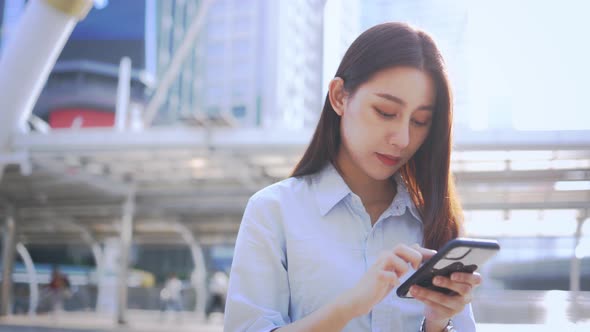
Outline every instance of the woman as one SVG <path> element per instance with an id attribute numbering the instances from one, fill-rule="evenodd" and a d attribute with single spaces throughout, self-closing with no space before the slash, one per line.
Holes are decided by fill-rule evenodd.
<path id="1" fill-rule="evenodd" d="M 434 42 L 426 33 L 400 23 L 385 23 L 367 30 L 354 41 L 345 55 L 331 83 L 319 123 L 309 146 L 290 178 L 263 189 L 251 198 L 244 213 L 238 236 L 230 278 L 225 320 L 225 331 L 453 331 L 475 331 L 475 325 L 470 306 L 472 291 L 482 280 L 478 274 L 454 273 L 451 278 L 440 278 L 435 284 L 455 291 L 456 295 L 446 295 L 415 286 L 410 290 L 416 300 L 398 298 L 393 290 L 410 275 L 409 266 L 416 267 L 435 252 L 424 248 L 438 249 L 449 240 L 458 236 L 461 229 L 461 211 L 454 192 L 450 169 L 452 106 L 450 89 L 442 58 Z"/>

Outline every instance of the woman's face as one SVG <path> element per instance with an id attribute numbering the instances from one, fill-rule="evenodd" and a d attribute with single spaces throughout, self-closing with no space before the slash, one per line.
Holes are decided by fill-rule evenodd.
<path id="1" fill-rule="evenodd" d="M 342 144 L 337 158 L 340 168 L 361 172 L 375 180 L 384 180 L 389 178 L 411 158 L 427 137 L 432 121 L 436 95 L 434 82 L 430 76 L 422 71 L 411 67 L 396 67 L 380 71 L 368 81 L 360 86 L 352 96 L 342 91 L 342 103 L 333 109 L 341 116 L 341 132 Z"/>

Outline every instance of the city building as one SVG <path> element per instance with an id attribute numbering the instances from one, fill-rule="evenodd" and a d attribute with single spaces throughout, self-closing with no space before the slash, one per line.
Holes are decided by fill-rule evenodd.
<path id="1" fill-rule="evenodd" d="M 236 120 L 241 127 L 261 127 L 278 126 L 290 128 L 299 128 L 316 124 L 322 103 L 321 88 L 323 8 L 324 1 L 219 0 L 212 3 L 207 14 L 203 28 L 195 43 L 193 51 L 184 64 L 178 78 L 171 87 L 167 101 L 159 111 L 157 119 L 163 121 L 181 118 L 189 118 L 199 114 L 228 116 Z M 183 41 L 184 36 L 191 23 L 191 17 L 195 17 L 198 1 L 184 0 L 157 2 L 158 21 L 157 26 L 158 44 L 157 59 L 159 77 L 165 70 L 172 57 Z"/>

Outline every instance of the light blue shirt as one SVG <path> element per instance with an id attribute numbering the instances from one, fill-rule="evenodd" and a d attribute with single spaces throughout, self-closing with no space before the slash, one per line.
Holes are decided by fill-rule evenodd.
<path id="1" fill-rule="evenodd" d="M 397 187 L 397 194 L 391 204 L 378 219 L 374 226 L 359 197 L 353 193 L 333 166 L 330 164 L 316 174 L 298 178 L 290 178 L 269 186 L 252 196 L 245 210 L 236 243 L 226 306 L 224 330 L 229 332 L 240 331 L 268 331 L 303 318 L 325 305 L 356 284 L 382 251 L 392 249 L 398 244 L 422 243 L 423 227 L 419 214 L 399 176 L 395 176 Z M 343 330 L 348 332 L 417 331 L 422 317 L 423 305 L 416 300 L 399 298 L 393 289 L 369 314 L 352 319 Z M 453 319 L 457 331 L 475 331 L 475 324 L 470 304 Z M 402 280 L 408 279 L 409 271 Z"/>

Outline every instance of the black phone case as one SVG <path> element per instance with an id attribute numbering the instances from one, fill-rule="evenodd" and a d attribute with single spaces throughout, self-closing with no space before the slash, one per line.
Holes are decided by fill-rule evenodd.
<path id="1" fill-rule="evenodd" d="M 473 273 L 485 262 L 499 251 L 500 247 L 497 241 L 493 240 L 474 239 L 466 238 L 458 238 L 448 242 L 430 259 L 426 262 L 395 291 L 399 297 L 406 298 L 413 298 L 408 294 L 411 286 L 415 284 L 427 288 L 438 291 L 445 294 L 450 294 L 455 293 L 451 290 L 435 286 L 431 283 L 435 276 L 443 276 L 448 277 L 455 272 L 462 272 Z M 457 256 L 453 257 L 448 256 L 453 250 L 458 248 L 465 248 L 465 252 L 460 252 Z M 474 248 L 480 253 L 476 256 L 472 255 Z M 441 262 L 443 266 L 436 267 Z"/>

